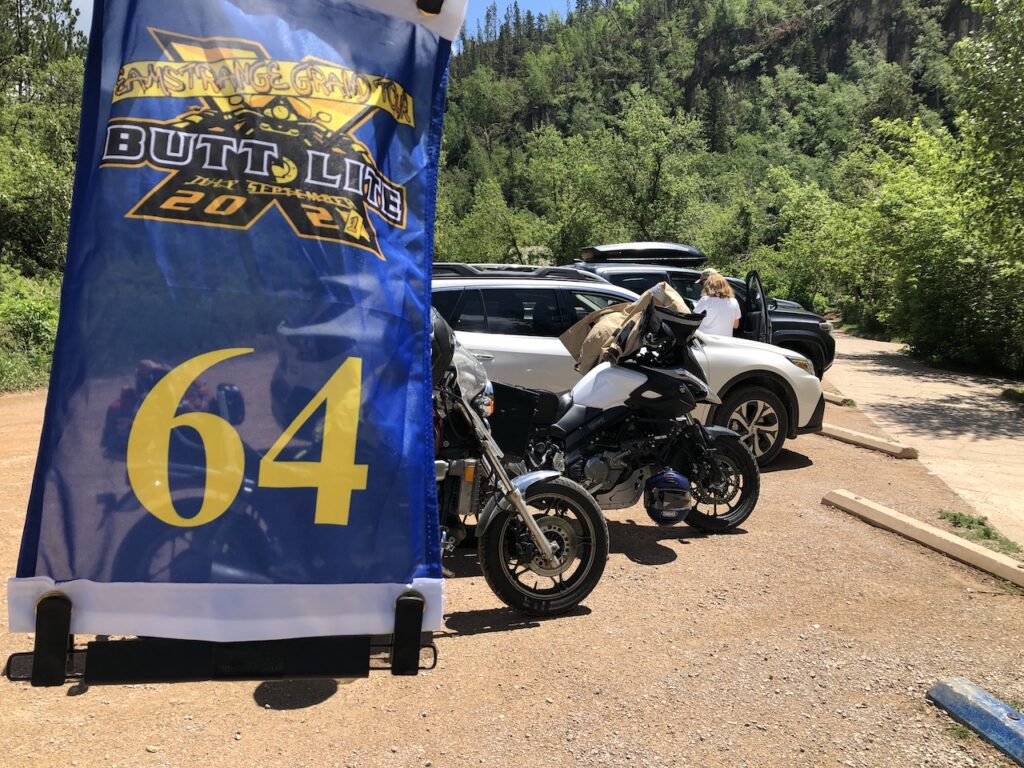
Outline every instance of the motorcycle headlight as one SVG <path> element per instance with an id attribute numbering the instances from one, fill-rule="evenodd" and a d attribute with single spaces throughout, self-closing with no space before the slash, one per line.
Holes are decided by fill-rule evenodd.
<path id="1" fill-rule="evenodd" d="M 787 359 L 793 364 L 811 375 L 815 375 L 814 367 L 810 360 L 801 356 L 787 356 Z"/>

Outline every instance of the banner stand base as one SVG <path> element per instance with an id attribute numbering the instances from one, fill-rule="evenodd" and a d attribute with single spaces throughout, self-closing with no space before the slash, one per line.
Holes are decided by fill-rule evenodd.
<path id="1" fill-rule="evenodd" d="M 69 657 L 74 647 L 74 637 L 70 633 L 72 602 L 67 596 L 59 592 L 52 592 L 42 596 L 36 606 L 36 627 L 31 675 L 32 687 L 60 686 L 65 683 Z"/>
<path id="2" fill-rule="evenodd" d="M 225 680 L 251 680 L 367 677 L 371 670 L 391 670 L 393 675 L 416 675 L 420 669 L 432 670 L 437 664 L 437 650 L 430 633 L 421 632 L 425 600 L 418 592 L 409 591 L 397 598 L 393 636 L 334 636 L 223 643 L 205 641 L 152 638 L 89 641 L 84 649 L 76 648 L 70 630 L 72 603 L 66 595 L 56 592 L 44 595 L 37 604 L 35 641 L 32 653 L 12 653 L 4 671 L 10 681 L 30 681 L 32 686 L 62 686 L 69 680 L 88 685 Z M 431 651 L 426 666 L 421 663 L 423 649 Z"/>

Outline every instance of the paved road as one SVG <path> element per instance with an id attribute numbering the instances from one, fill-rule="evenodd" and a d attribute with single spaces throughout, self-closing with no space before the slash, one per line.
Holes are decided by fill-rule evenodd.
<path id="1" fill-rule="evenodd" d="M 930 368 L 900 353 L 901 345 L 838 334 L 836 362 L 825 379 L 855 401 L 882 429 L 897 439 L 919 449 L 921 461 L 1011 539 L 1024 545 L 1024 407 L 999 399 L 999 394 L 1013 382 L 990 377 L 974 376 Z"/>

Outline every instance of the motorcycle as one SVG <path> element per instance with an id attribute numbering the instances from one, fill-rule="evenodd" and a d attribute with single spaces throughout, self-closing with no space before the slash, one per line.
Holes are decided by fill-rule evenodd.
<path id="1" fill-rule="evenodd" d="M 466 520 L 475 517 L 479 563 L 489 587 L 507 606 L 530 615 L 558 615 L 573 609 L 595 588 L 603 572 L 609 553 L 609 534 L 600 506 L 584 488 L 548 467 L 511 477 L 503 464 L 503 455 L 486 421 L 494 409 L 493 389 L 480 362 L 456 341 L 451 329 L 436 311 L 432 315 L 432 371 L 434 379 L 434 407 L 435 465 L 443 551 L 450 555 L 467 534 Z"/>
<path id="2" fill-rule="evenodd" d="M 534 471 L 544 468 L 561 471 L 591 492 L 604 510 L 629 508 L 643 496 L 647 513 L 659 526 L 686 523 L 707 533 L 720 533 L 736 528 L 748 518 L 758 501 L 760 477 L 756 461 L 736 433 L 723 427 L 705 426 L 691 416 L 698 403 L 720 404 L 691 350 L 690 341 L 704 314 L 684 315 L 648 300 L 646 308 L 627 322 L 597 364 L 567 394 L 533 391 L 540 402 L 529 445 L 517 465 L 520 471 Z"/>

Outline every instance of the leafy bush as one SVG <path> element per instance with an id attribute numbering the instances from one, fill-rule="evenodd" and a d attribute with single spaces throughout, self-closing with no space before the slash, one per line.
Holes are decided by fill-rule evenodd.
<path id="1" fill-rule="evenodd" d="M 19 275 L 8 266 L 0 269 L 0 392 L 44 386 L 48 379 L 53 345 L 58 320 L 59 286 L 55 280 L 31 280 Z"/>

